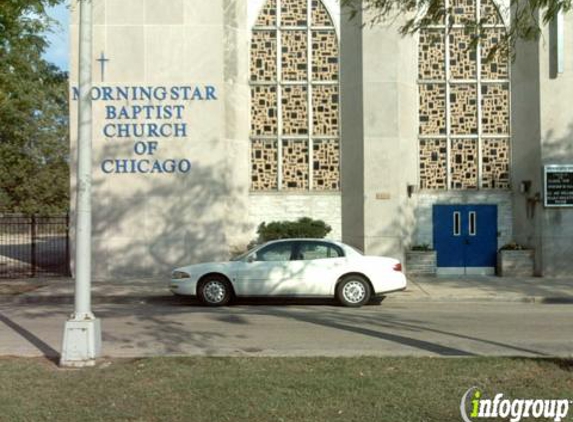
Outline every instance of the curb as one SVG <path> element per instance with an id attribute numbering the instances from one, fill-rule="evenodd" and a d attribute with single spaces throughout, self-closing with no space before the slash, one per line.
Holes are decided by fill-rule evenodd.
<path id="1" fill-rule="evenodd" d="M 180 297 L 172 295 L 166 295 L 164 296 L 93 296 L 91 300 L 92 304 L 186 304 L 190 302 L 190 298 Z M 53 304 L 74 305 L 74 296 L 17 296 L 15 297 L 0 297 L 0 304 L 11 304 L 15 305 L 24 304 Z"/>
<path id="2" fill-rule="evenodd" d="M 518 303 L 541 304 L 573 304 L 573 296 L 550 297 L 538 296 L 501 297 L 489 297 L 478 296 L 474 297 L 434 297 L 412 298 L 401 298 L 397 297 L 393 298 L 387 298 L 386 301 L 394 303 L 474 303 L 479 302 L 488 303 Z"/>

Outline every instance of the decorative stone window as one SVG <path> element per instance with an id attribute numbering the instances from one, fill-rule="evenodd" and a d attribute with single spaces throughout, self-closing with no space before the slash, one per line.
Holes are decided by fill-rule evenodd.
<path id="1" fill-rule="evenodd" d="M 280 190 L 285 191 L 337 191 L 340 187 L 340 163 L 339 50 L 338 39 L 334 24 L 326 8 L 320 0 L 267 0 L 260 13 L 252 31 L 251 50 L 251 190 L 256 191 Z"/>
<path id="2" fill-rule="evenodd" d="M 445 0 L 445 8 L 453 13 L 450 27 L 435 25 L 421 31 L 419 41 L 419 92 L 420 98 L 419 121 L 419 173 L 421 189 L 443 190 L 464 189 L 510 189 L 510 96 L 509 61 L 498 54 L 491 58 L 492 48 L 500 42 L 506 28 L 492 0 Z M 473 32 L 466 30 L 469 22 L 485 21 L 485 32 L 476 44 L 472 44 Z"/>

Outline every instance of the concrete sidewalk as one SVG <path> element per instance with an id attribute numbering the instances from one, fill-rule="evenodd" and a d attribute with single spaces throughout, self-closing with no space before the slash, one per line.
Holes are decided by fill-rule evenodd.
<path id="1" fill-rule="evenodd" d="M 407 291 L 402 296 L 393 298 L 397 301 L 433 301 L 456 302 L 492 301 L 511 302 L 542 303 L 573 303 L 573 278 L 559 279 L 537 277 L 525 278 L 516 278 L 489 276 L 450 276 L 446 277 L 410 277 Z"/>
<path id="2" fill-rule="evenodd" d="M 405 302 L 476 302 L 489 301 L 539 303 L 573 303 L 573 279 L 525 278 L 507 278 L 495 277 L 459 276 L 457 277 L 410 277 L 407 291 L 389 295 L 386 300 L 394 303 Z M 106 304 L 137 304 L 186 301 L 189 298 L 176 298 L 166 289 L 170 280 L 160 278 L 93 281 L 93 303 Z M 72 279 L 32 279 L 30 280 L 8 280 L 0 281 L 0 286 L 17 285 L 21 293 L 3 294 L 0 287 L 0 303 L 16 304 L 21 303 L 72 304 L 74 297 L 74 284 Z"/>

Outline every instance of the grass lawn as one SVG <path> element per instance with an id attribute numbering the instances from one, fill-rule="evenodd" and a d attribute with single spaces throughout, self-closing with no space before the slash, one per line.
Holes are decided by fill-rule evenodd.
<path id="1" fill-rule="evenodd" d="M 460 421 L 459 408 L 462 395 L 472 386 L 479 386 L 486 396 L 502 393 L 511 398 L 573 398 L 573 361 L 512 359 L 354 358 L 159 358 L 124 361 L 102 361 L 96 368 L 84 370 L 61 370 L 49 361 L 6 358 L 0 360 L 0 422 L 154 421 L 185 422 L 339 421 L 440 422 Z M 573 409 L 567 420 L 572 420 Z"/>

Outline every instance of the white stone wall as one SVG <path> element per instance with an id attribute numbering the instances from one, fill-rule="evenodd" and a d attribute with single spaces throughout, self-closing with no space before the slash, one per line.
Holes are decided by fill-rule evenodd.
<path id="1" fill-rule="evenodd" d="M 165 3 L 154 0 L 93 0 L 94 17 L 93 52 L 93 85 L 103 87 L 216 87 L 216 101 L 187 101 L 174 99 L 94 101 L 93 132 L 93 254 L 93 275 L 97 278 L 167 275 L 172 268 L 193 263 L 223 259 L 229 256 L 229 240 L 247 231 L 248 167 L 248 47 L 246 25 L 246 3 L 233 0 L 171 0 Z M 148 174 L 138 173 L 106 174 L 101 167 L 102 161 L 110 159 L 188 159 L 192 164 L 191 172 L 175 174 Z M 186 137 L 150 136 L 111 137 L 102 130 L 109 123 L 161 123 L 173 121 L 187 124 Z M 181 118 L 108 118 L 106 106 L 119 107 L 173 105 L 184 107 Z M 77 85 L 77 68 L 78 0 L 72 0 L 70 82 L 73 87 Z M 75 158 L 77 101 L 71 101 L 71 156 Z M 134 148 L 136 142 L 157 142 L 158 148 L 153 154 L 138 155 Z M 72 157 L 72 213 L 74 212 L 75 162 Z M 108 60 L 104 75 L 96 59 L 103 53 Z"/>
<path id="2" fill-rule="evenodd" d="M 490 192 L 484 191 L 478 192 L 458 191 L 434 193 L 430 192 L 422 192 L 416 195 L 417 204 L 415 208 L 415 213 L 416 227 L 413 234 L 412 244 L 429 244 L 433 246 L 433 205 L 439 205 L 470 204 L 498 205 L 498 248 L 512 241 L 513 241 L 513 213 L 512 194 L 509 192 Z"/>
<path id="3" fill-rule="evenodd" d="M 293 221 L 301 217 L 308 217 L 323 220 L 332 227 L 332 231 L 327 237 L 334 240 L 341 240 L 341 198 L 340 193 L 325 194 L 325 193 L 292 194 L 278 193 L 250 194 L 249 209 L 249 221 L 253 226 L 252 237 L 256 238 L 256 229 L 259 224 L 263 222 L 280 221 L 286 220 Z"/>
<path id="4" fill-rule="evenodd" d="M 541 166 L 573 164 L 573 113 L 571 113 L 571 99 L 573 95 L 573 55 L 570 54 L 572 45 L 573 17 L 570 13 L 564 14 L 563 28 L 564 34 L 563 73 L 558 73 L 557 65 L 558 59 L 556 52 L 556 38 L 551 34 L 554 30 L 550 25 L 545 27 L 539 43 L 539 96 L 533 96 L 532 100 L 539 104 L 539 114 L 533 114 L 531 109 L 522 110 L 523 114 L 516 116 L 524 126 L 524 130 L 537 129 L 536 117 L 539 116 L 539 131 L 537 141 L 540 146 Z M 538 220 L 526 220 L 521 223 L 535 227 L 534 238 L 540 239 L 530 243 L 536 244 L 536 255 L 538 262 L 538 271 L 542 276 L 570 278 L 573 272 L 573 209 L 569 207 L 561 208 L 546 208 L 540 203 L 534 206 Z M 530 201 L 535 201 L 535 195 L 543 197 L 544 192 L 541 168 L 532 166 L 534 170 L 524 175 L 524 180 L 533 180 Z M 525 173 L 527 162 L 516 164 Z M 530 78 L 524 83 L 537 85 L 537 80 Z"/>
<path id="5" fill-rule="evenodd" d="M 341 58 L 342 157 L 341 162 L 344 226 L 344 240 L 371 255 L 382 255 L 403 259 L 403 252 L 411 239 L 412 217 L 412 202 L 407 195 L 407 185 L 417 183 L 417 169 L 418 95 L 417 42 L 415 37 L 400 37 L 398 28 L 402 23 L 399 18 L 390 25 L 378 25 L 361 27 L 361 14 L 352 19 L 343 10 L 342 17 Z M 372 16 L 366 15 L 362 22 L 369 22 Z"/>

